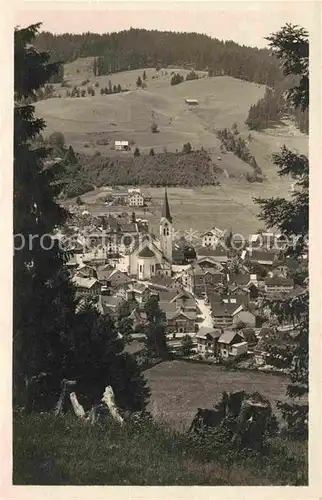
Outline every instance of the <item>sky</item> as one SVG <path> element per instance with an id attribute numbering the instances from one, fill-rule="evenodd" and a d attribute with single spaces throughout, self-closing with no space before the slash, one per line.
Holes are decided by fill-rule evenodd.
<path id="1" fill-rule="evenodd" d="M 22 27 L 41 21 L 43 30 L 55 33 L 78 33 L 87 32 L 104 33 L 129 29 L 130 27 L 171 31 L 182 31 L 203 33 L 222 40 L 233 40 L 238 43 L 251 46 L 264 47 L 268 45 L 264 37 L 277 30 L 286 23 L 298 24 L 310 30 L 316 16 L 314 2 L 305 1 L 301 2 L 287 1 L 260 1 L 190 2 L 183 1 L 179 2 L 156 1 L 142 2 L 111 2 L 78 0 L 66 2 L 61 0 L 51 1 L 43 1 L 16 0 L 14 14 L 14 24 Z"/>

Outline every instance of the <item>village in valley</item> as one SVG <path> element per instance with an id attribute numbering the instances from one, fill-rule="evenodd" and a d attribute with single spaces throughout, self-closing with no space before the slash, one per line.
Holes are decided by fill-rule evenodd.
<path id="1" fill-rule="evenodd" d="M 92 214 L 90 205 L 69 205 L 71 217 L 65 232 L 61 231 L 56 236 L 72 253 L 68 266 L 79 297 L 93 300 L 102 314 L 111 315 L 117 323 L 125 303 L 130 304 L 128 312 L 132 333 L 127 339 L 127 348 L 138 355 L 144 347 L 144 329 L 147 323 L 146 304 L 155 299 L 163 315 L 168 348 L 179 357 L 192 359 L 207 363 L 224 364 L 233 360 L 237 367 L 254 370 L 287 372 L 289 367 L 288 347 L 296 344 L 297 324 L 279 323 L 270 307 L 270 302 L 298 297 L 306 292 L 308 283 L 297 284 L 297 273 L 308 268 L 305 257 L 301 263 L 285 255 L 286 243 L 277 233 L 259 232 L 244 239 L 232 232 L 214 227 L 202 233 L 192 230 L 176 232 L 176 223 L 171 214 L 171 200 L 165 187 L 163 205 L 159 211 L 159 234 L 150 233 L 148 220 L 136 216 L 136 211 L 151 200 L 138 187 L 113 193 L 123 207 L 123 213 L 104 212 Z M 275 346 L 285 346 L 285 358 L 280 356 L 280 368 L 270 365 L 270 351 Z"/>

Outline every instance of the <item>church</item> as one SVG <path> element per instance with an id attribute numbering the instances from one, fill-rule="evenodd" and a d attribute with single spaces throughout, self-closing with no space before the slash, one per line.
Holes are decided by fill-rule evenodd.
<path id="1" fill-rule="evenodd" d="M 165 190 L 165 196 L 161 216 L 159 230 L 159 239 L 150 234 L 143 235 L 138 244 L 129 255 L 129 275 L 140 280 L 148 280 L 157 275 L 171 276 L 173 243 L 173 228 L 168 199 L 167 190 Z"/>

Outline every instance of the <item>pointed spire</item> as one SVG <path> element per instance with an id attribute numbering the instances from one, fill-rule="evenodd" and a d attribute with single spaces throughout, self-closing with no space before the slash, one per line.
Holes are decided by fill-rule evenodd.
<path id="1" fill-rule="evenodd" d="M 172 218 L 170 214 L 169 204 L 168 199 L 167 192 L 167 188 L 165 188 L 165 194 L 163 207 L 162 212 L 162 217 L 166 219 L 171 223 L 172 223 Z"/>

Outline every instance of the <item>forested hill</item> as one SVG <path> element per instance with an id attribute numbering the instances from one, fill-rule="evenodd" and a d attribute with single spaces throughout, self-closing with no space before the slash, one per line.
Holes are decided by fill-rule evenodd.
<path id="1" fill-rule="evenodd" d="M 49 51 L 53 60 L 66 63 L 81 57 L 95 57 L 93 64 L 94 73 L 98 75 L 146 67 L 169 66 L 174 65 L 187 66 L 191 65 L 197 70 L 208 70 L 210 75 L 226 75 L 258 83 L 274 86 L 276 82 L 281 80 L 282 76 L 277 59 L 273 57 L 268 49 L 261 49 L 239 45 L 232 41 L 222 41 L 202 34 L 153 31 L 141 29 L 132 29 L 124 31 L 102 35 L 92 33 L 55 35 L 48 32 L 43 32 L 38 35 L 34 43 L 39 50 Z"/>

